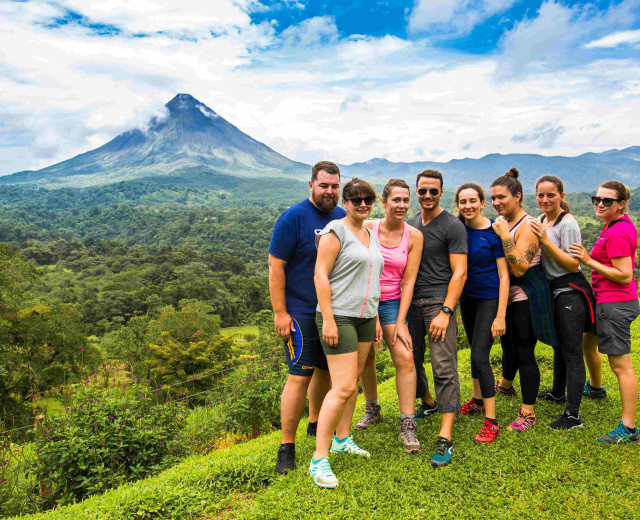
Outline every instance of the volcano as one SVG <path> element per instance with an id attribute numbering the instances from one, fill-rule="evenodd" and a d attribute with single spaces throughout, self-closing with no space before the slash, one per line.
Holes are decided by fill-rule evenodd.
<path id="1" fill-rule="evenodd" d="M 151 119 L 147 130 L 133 129 L 122 134 L 100 147 L 64 161 L 37 171 L 24 171 L 0 178 L 5 183 L 31 183 L 52 186 L 82 187 L 100 185 L 145 178 L 154 178 L 179 184 L 183 183 L 190 184 L 194 177 L 200 179 L 199 185 L 209 175 L 228 175 L 236 177 L 289 177 L 301 179 L 309 176 L 309 166 L 290 160 L 241 131 L 207 106 L 188 94 L 177 94 L 166 106 L 168 117 Z"/>

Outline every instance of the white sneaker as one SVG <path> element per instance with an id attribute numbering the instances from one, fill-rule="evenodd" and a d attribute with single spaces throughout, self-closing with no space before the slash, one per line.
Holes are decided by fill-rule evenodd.
<path id="1" fill-rule="evenodd" d="M 317 461 L 313 461 L 313 455 L 309 467 L 309 472 L 313 479 L 316 485 L 324 488 L 328 488 L 332 489 L 338 486 L 338 480 L 335 476 L 330 467 L 328 458 L 324 457 Z"/>
<path id="2" fill-rule="evenodd" d="M 337 437 L 334 434 L 332 441 L 330 452 L 333 453 L 346 453 L 353 454 L 365 457 L 370 457 L 371 455 L 368 451 L 364 450 L 357 446 L 353 439 L 351 435 L 342 441 L 338 441 Z"/>

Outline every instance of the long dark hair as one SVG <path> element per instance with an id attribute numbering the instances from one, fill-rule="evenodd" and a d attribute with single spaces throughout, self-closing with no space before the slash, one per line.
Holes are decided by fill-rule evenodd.
<path id="1" fill-rule="evenodd" d="M 516 197 L 519 192 L 520 195 L 520 200 L 519 202 L 522 207 L 523 199 L 523 190 L 521 182 L 518 180 L 519 172 L 516 167 L 512 167 L 508 172 L 494 180 L 491 185 L 492 189 L 495 186 L 503 186 L 510 192 L 512 196 Z"/>

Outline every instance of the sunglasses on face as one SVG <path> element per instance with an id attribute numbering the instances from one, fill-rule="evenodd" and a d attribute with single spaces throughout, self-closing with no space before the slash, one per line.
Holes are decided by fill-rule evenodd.
<path id="1" fill-rule="evenodd" d="M 355 206 L 360 206 L 364 200 L 365 205 L 369 206 L 373 204 L 375 200 L 375 196 L 367 196 L 365 197 L 355 197 L 347 199 L 349 201 Z"/>
<path id="2" fill-rule="evenodd" d="M 436 188 L 428 188 L 430 189 L 425 188 L 421 188 L 417 190 L 418 195 L 423 196 L 424 196 L 428 193 L 432 196 L 437 196 L 440 194 L 440 190 Z"/>
<path id="3" fill-rule="evenodd" d="M 603 198 L 595 196 L 591 196 L 592 205 L 597 206 L 601 203 L 606 207 L 611 207 L 614 201 L 615 202 L 620 202 L 620 199 L 614 198 Z"/>

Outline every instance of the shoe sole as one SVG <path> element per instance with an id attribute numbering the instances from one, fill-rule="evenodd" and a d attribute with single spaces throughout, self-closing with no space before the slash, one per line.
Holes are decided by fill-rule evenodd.
<path id="1" fill-rule="evenodd" d="M 569 428 L 553 428 L 550 424 L 549 426 L 552 431 L 569 431 L 576 428 L 581 428 L 585 425 L 582 424 L 578 424 L 580 425 L 575 425 Z"/>
<path id="2" fill-rule="evenodd" d="M 316 477 L 312 475 L 312 478 L 315 484 L 319 487 L 326 489 L 332 489 L 336 488 L 339 484 L 338 482 L 331 484 L 324 484 L 319 482 L 314 478 Z"/>
<path id="3" fill-rule="evenodd" d="M 371 454 L 367 451 L 366 454 L 361 454 L 348 452 L 346 451 L 338 451 L 331 449 L 328 451 L 331 453 L 341 454 L 341 453 L 349 455 L 353 455 L 366 458 L 371 458 Z"/>
<path id="4" fill-rule="evenodd" d="M 369 425 L 379 423 L 383 421 L 382 417 L 378 418 L 380 419 L 370 421 L 369 424 L 365 425 L 361 425 L 360 423 L 357 423 L 354 427 L 355 430 L 361 430 L 359 431 L 365 430 L 367 429 Z"/>
<path id="5" fill-rule="evenodd" d="M 430 462 L 432 467 L 434 468 L 438 468 L 445 467 L 450 464 L 450 461 L 441 463 L 431 460 Z"/>

